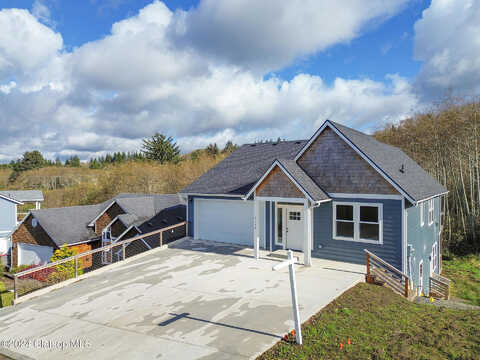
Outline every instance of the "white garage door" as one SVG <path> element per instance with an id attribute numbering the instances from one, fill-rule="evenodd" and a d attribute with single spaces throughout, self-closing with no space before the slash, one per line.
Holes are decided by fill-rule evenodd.
<path id="1" fill-rule="evenodd" d="M 231 243 L 250 246 L 253 246 L 253 202 L 240 200 L 217 200 L 195 199 L 194 209 L 195 215 L 194 223 L 195 227 L 195 238 L 200 239 Z"/>
<path id="2" fill-rule="evenodd" d="M 0 256 L 8 253 L 10 249 L 10 238 L 8 237 L 0 237 Z"/>
<path id="3" fill-rule="evenodd" d="M 53 247 L 35 245 L 23 243 L 18 243 L 18 265 L 44 264 L 48 263 L 53 253 Z"/>

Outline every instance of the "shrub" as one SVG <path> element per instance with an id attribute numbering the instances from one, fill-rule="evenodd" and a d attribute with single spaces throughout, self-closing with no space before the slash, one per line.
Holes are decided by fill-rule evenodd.
<path id="1" fill-rule="evenodd" d="M 10 270 L 10 273 L 13 274 L 15 274 L 24 270 L 29 269 L 36 266 L 37 265 L 22 265 L 14 267 L 13 266 Z"/>
<path id="2" fill-rule="evenodd" d="M 5 283 L 0 281 L 0 293 L 2 293 L 6 291 L 6 287 Z"/>
<path id="3" fill-rule="evenodd" d="M 55 271 L 62 274 L 57 277 L 61 279 L 66 279 L 71 278 L 75 276 L 75 267 L 73 260 L 55 266 Z M 60 249 L 56 250 L 50 259 L 50 262 L 54 262 L 71 257 L 77 254 L 76 250 L 69 248 L 67 244 L 63 244 Z M 81 266 L 81 262 L 79 261 L 77 272 L 77 275 L 80 275 L 84 272 Z M 52 274 L 49 274 L 49 278 Z"/>
<path id="4" fill-rule="evenodd" d="M 0 308 L 3 307 L 9 306 L 13 304 L 14 296 L 13 292 L 7 291 L 6 292 L 0 293 Z"/>

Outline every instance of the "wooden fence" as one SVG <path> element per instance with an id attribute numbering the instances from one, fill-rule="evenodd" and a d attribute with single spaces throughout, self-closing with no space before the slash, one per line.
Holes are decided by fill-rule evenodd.
<path id="1" fill-rule="evenodd" d="M 365 249 L 367 270 L 366 279 L 367 283 L 374 283 L 384 285 L 390 288 L 395 292 L 409 299 L 412 295 L 409 289 L 409 277 L 390 264 L 369 251 Z"/>
<path id="2" fill-rule="evenodd" d="M 438 274 L 434 273 L 430 276 L 429 289 L 430 287 L 430 296 L 437 298 L 446 299 L 447 301 L 450 297 L 450 279 L 444 277 Z"/>

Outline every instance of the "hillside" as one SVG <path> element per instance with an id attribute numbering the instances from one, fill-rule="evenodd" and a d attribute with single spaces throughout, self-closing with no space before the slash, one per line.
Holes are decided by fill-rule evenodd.
<path id="1" fill-rule="evenodd" d="M 193 159 L 188 157 L 178 164 L 159 164 L 155 162 L 143 161 L 137 162 L 133 161 L 116 165 L 111 165 L 101 169 L 91 169 L 85 166 L 77 168 L 51 166 L 22 172 L 12 184 L 7 182 L 12 170 L 6 169 L 0 169 L 0 187 L 11 189 L 40 189 L 44 191 L 45 201 L 42 206 L 45 208 L 92 204 L 102 202 L 122 192 L 157 193 L 174 193 L 179 191 L 224 158 L 226 155 L 220 154 L 216 156 L 210 156 L 205 154 Z"/>

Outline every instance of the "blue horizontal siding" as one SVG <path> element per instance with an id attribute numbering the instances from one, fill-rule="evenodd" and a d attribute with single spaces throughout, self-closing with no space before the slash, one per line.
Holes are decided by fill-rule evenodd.
<path id="1" fill-rule="evenodd" d="M 421 227 L 420 216 L 420 206 L 407 206 L 407 243 L 409 247 L 409 267 L 408 271 L 413 280 L 414 286 L 417 287 L 419 283 L 419 265 L 421 260 L 423 260 L 423 292 L 428 295 L 429 291 L 430 263 L 432 260 L 430 257 L 432 251 L 432 247 L 435 242 L 440 243 L 440 237 L 439 233 L 440 227 L 440 196 L 434 199 L 434 223 L 428 226 L 428 201 L 424 203 L 424 225 Z M 439 274 L 439 265 L 435 272 Z"/>
<path id="2" fill-rule="evenodd" d="M 363 250 L 366 249 L 380 257 L 400 270 L 402 269 L 402 201 L 398 200 L 384 199 L 386 200 L 354 198 L 356 199 L 333 199 L 333 201 L 340 202 L 383 203 L 383 244 L 373 244 L 350 241 L 338 240 L 333 240 L 333 206 L 332 202 L 325 203 L 314 209 L 314 245 L 312 256 L 326 259 L 364 264 L 365 262 L 365 254 Z"/>

